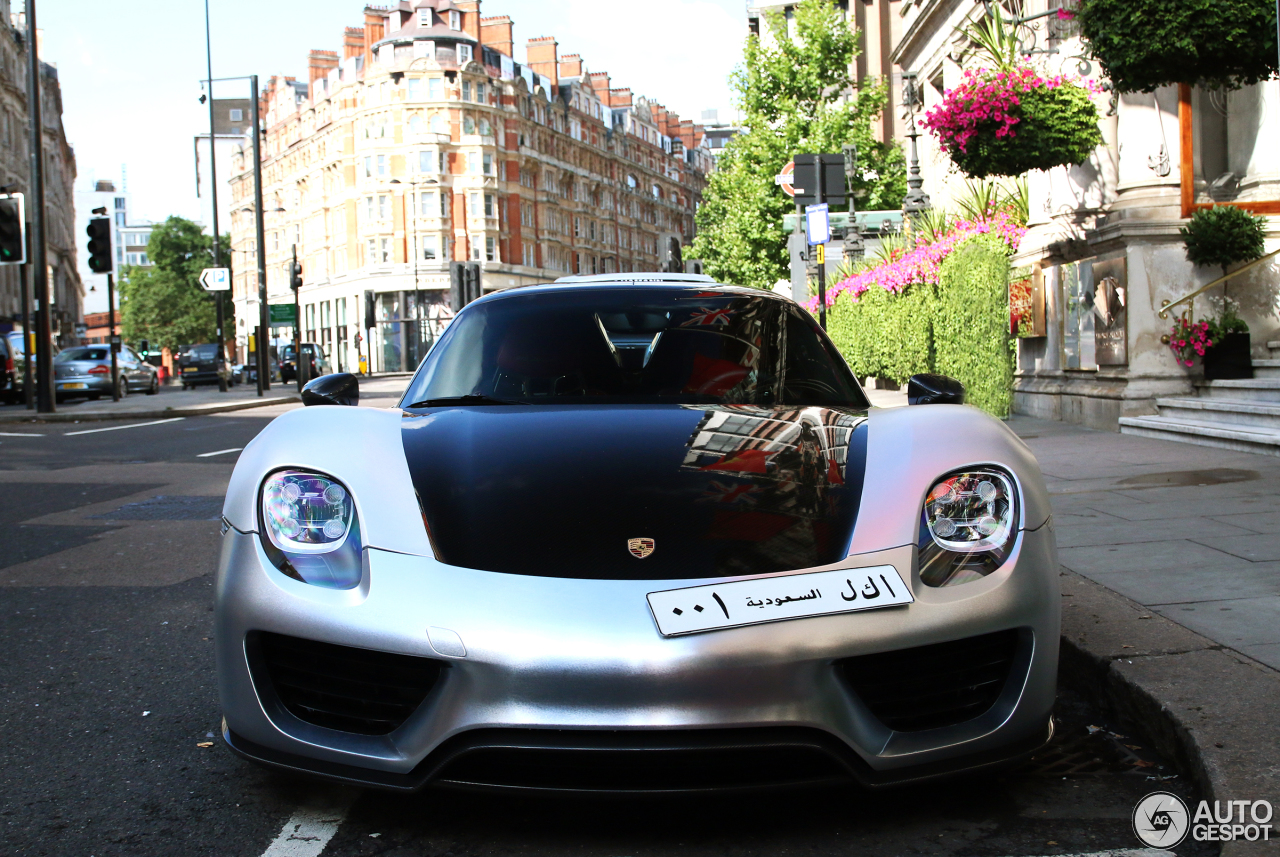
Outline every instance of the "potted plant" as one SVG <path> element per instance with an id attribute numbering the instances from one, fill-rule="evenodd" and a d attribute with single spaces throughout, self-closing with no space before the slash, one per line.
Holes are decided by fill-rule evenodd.
<path id="1" fill-rule="evenodd" d="M 1250 349 L 1250 338 L 1248 325 L 1237 314 L 1235 302 L 1224 298 L 1222 310 L 1218 317 L 1208 322 L 1208 337 L 1212 344 L 1204 352 L 1202 360 L 1205 380 L 1246 379 L 1254 377 Z"/>
<path id="2" fill-rule="evenodd" d="M 1046 78 L 1022 61 L 1017 54 L 1016 40 L 998 15 L 965 31 L 993 67 L 966 70 L 960 84 L 946 92 L 942 103 L 929 110 L 920 123 L 936 136 L 940 146 L 960 169 L 973 178 L 993 176 L 1018 176 L 1030 171 L 1083 163 L 1102 142 L 1096 108 L 1091 99 L 1090 90 L 1061 76 Z"/>
<path id="3" fill-rule="evenodd" d="M 1262 256 L 1264 251 L 1265 220 L 1234 206 L 1216 206 L 1196 211 L 1187 225 L 1180 229 L 1188 260 L 1197 265 L 1217 265 L 1226 274 L 1229 265 L 1253 260 Z M 1238 304 L 1225 295 L 1225 284 L 1221 310 L 1216 318 L 1208 322 L 1207 335 L 1210 341 L 1203 355 L 1205 378 L 1211 380 L 1253 378 L 1253 370 L 1250 355 L 1249 327 L 1237 313 Z"/>

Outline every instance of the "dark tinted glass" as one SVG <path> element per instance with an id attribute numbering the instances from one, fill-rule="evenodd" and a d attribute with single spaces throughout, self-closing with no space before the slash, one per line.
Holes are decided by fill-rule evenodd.
<path id="1" fill-rule="evenodd" d="M 406 395 L 404 404 L 473 395 L 524 403 L 644 403 L 648 402 L 867 407 L 867 401 L 846 365 L 812 318 L 790 303 L 772 297 L 690 289 L 617 287 L 514 294 L 474 305 L 458 316 L 427 358 Z"/>
<path id="2" fill-rule="evenodd" d="M 209 344 L 205 345 L 195 345 L 191 347 L 189 354 L 192 359 L 199 360 L 211 360 L 216 356 L 217 348 L 216 344 Z"/>
<path id="3" fill-rule="evenodd" d="M 109 355 L 106 348 L 72 348 L 63 351 L 56 357 L 54 362 L 58 363 L 76 361 L 97 361 L 109 359 Z"/>

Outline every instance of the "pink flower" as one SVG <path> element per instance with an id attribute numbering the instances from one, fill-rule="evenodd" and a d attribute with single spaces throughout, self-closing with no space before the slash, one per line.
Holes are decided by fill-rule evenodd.
<path id="1" fill-rule="evenodd" d="M 1075 16 L 1074 13 L 1067 9 L 1063 8 L 1059 8 L 1057 11 L 1057 19 L 1063 21 L 1068 21 L 1073 20 Z"/>

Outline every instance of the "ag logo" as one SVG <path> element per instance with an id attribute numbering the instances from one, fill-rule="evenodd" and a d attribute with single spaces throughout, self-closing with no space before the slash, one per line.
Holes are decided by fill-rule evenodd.
<path id="1" fill-rule="evenodd" d="M 1135 807 L 1132 817 L 1133 830 L 1138 839 L 1149 847 L 1165 849 L 1177 847 L 1187 835 L 1190 824 L 1190 816 L 1186 805 L 1179 797 L 1166 792 L 1155 792 L 1144 797 Z"/>
<path id="2" fill-rule="evenodd" d="M 655 548 L 655 541 L 651 538 L 631 538 L 627 543 L 628 549 L 635 557 L 643 559 L 651 554 Z"/>

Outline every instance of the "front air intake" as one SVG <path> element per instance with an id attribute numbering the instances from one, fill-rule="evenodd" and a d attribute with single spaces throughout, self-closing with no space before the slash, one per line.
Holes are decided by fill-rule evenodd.
<path id="1" fill-rule="evenodd" d="M 849 658 L 836 662 L 837 668 L 859 698 L 884 725 L 896 731 L 913 732 L 955 725 L 979 717 L 996 703 L 1010 674 L 1019 642 L 1020 631 L 1012 629 L 954 641 Z"/>
<path id="2" fill-rule="evenodd" d="M 332 644 L 267 632 L 256 632 L 249 640 L 258 692 L 269 691 L 290 714 L 305 722 L 330 729 L 367 735 L 384 735 L 396 730 L 419 707 L 439 679 L 443 665 L 437 660 Z"/>

